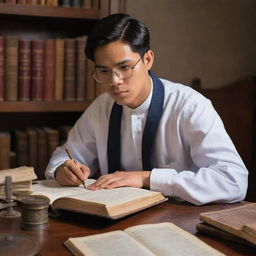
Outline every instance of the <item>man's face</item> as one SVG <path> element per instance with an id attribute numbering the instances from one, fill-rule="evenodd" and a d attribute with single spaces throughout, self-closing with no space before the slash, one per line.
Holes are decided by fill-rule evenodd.
<path id="1" fill-rule="evenodd" d="M 126 105 L 131 108 L 135 108 L 142 104 L 148 96 L 150 92 L 150 79 L 147 71 L 152 67 L 154 55 L 152 51 L 148 51 L 143 57 L 142 60 L 139 53 L 133 52 L 129 44 L 125 43 L 121 41 L 116 41 L 108 44 L 104 46 L 97 48 L 94 54 L 95 62 L 95 68 L 101 72 L 105 72 L 109 74 L 109 79 L 101 83 L 104 88 L 115 101 L 117 103 L 121 105 Z M 133 67 L 135 67 L 129 71 L 132 71 L 132 75 L 130 78 L 126 79 L 119 78 L 115 73 L 109 73 L 109 71 L 122 72 L 122 70 L 126 70 Z"/>

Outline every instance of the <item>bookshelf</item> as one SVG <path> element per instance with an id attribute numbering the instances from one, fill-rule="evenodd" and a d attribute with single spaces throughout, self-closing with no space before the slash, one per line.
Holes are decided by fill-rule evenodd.
<path id="1" fill-rule="evenodd" d="M 4 37 L 13 36 L 18 37 L 18 40 L 22 39 L 35 40 L 60 39 L 79 38 L 87 35 L 97 20 L 112 13 L 119 12 L 124 5 L 122 0 L 91 0 L 98 3 L 98 8 L 92 5 L 91 8 L 54 6 L 22 4 L 0 3 L 0 36 Z M 38 101 L 34 101 L 31 99 L 24 101 L 18 100 L 7 101 L 6 96 L 2 102 L 0 99 L 0 132 L 11 134 L 11 139 L 9 151 L 13 151 L 16 155 L 15 129 L 24 131 L 32 127 L 36 128 L 51 127 L 55 130 L 62 126 L 72 126 L 97 95 L 98 91 L 92 78 L 86 75 L 86 95 L 84 100 L 55 100 L 47 101 L 43 99 Z M 15 167 L 19 165 L 15 160 L 16 166 L 12 166 L 13 160 L 10 159 L 10 167 Z M 6 145 L 4 145 L 5 149 L 4 153 L 6 157 Z M 87 73 L 90 70 L 87 66 Z M 0 167 L 7 165 L 0 164 Z M 0 160 L 1 158 L 1 150 L 0 150 Z M 0 141 L 0 147 L 1 149 L 1 139 Z"/>

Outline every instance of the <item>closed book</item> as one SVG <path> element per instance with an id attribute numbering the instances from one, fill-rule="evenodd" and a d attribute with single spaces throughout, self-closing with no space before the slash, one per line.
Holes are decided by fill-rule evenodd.
<path id="1" fill-rule="evenodd" d="M 38 163 L 37 168 L 35 171 L 38 178 L 39 179 L 45 179 L 45 170 L 48 163 L 47 156 L 47 140 L 46 133 L 43 129 L 39 128 L 36 128 L 37 136 L 37 159 L 39 159 Z"/>
<path id="2" fill-rule="evenodd" d="M 87 80 L 86 93 L 86 97 L 88 101 L 93 101 L 95 98 L 95 81 L 92 75 L 94 68 L 94 63 L 90 60 L 86 58 L 87 76 L 86 74 Z"/>
<path id="3" fill-rule="evenodd" d="M 44 51 L 44 77 L 43 81 L 44 81 L 43 87 L 44 95 L 44 100 L 49 101 L 55 100 L 54 99 L 54 95 L 55 87 L 54 89 L 55 77 L 55 40 L 53 39 L 48 39 L 47 41 L 46 39 L 44 46 L 45 46 Z"/>
<path id="4" fill-rule="evenodd" d="M 86 97 L 86 64 L 85 49 L 87 38 L 85 35 L 84 37 L 78 38 L 76 40 L 76 44 L 77 44 L 76 48 L 77 48 L 76 54 L 77 54 L 76 58 L 77 66 L 76 73 L 77 71 L 76 78 L 76 100 L 79 101 L 85 101 Z"/>
<path id="5" fill-rule="evenodd" d="M 0 101 L 3 101 L 4 99 L 4 89 L 5 85 L 4 76 L 4 69 L 5 71 L 4 63 L 5 51 L 4 47 L 5 43 L 4 41 L 5 41 L 3 36 L 0 36 Z"/>
<path id="6" fill-rule="evenodd" d="M 46 132 L 47 144 L 47 157 L 48 161 L 49 161 L 52 155 L 52 154 L 58 146 L 59 144 L 59 134 L 58 130 L 48 127 L 44 127 L 44 131 Z"/>
<path id="7" fill-rule="evenodd" d="M 82 0 L 73 0 L 72 2 L 72 6 L 76 8 L 78 8 L 82 7 Z"/>
<path id="8" fill-rule="evenodd" d="M 5 0 L 5 3 L 16 4 L 16 0 Z"/>
<path id="9" fill-rule="evenodd" d="M 55 42 L 55 100 L 63 100 L 63 95 L 64 77 L 64 39 L 56 39 Z"/>
<path id="10" fill-rule="evenodd" d="M 31 70 L 31 96 L 32 100 L 37 101 L 41 101 L 43 98 L 43 71 L 44 67 L 43 63 L 44 57 L 44 41 L 40 39 L 36 39 L 38 40 L 32 40 L 32 50 L 31 55 L 32 53 L 31 60 L 32 67 Z"/>
<path id="11" fill-rule="evenodd" d="M 9 159 L 10 153 L 10 134 L 7 132 L 0 132 L 0 170 L 5 169 L 11 168 L 10 167 L 10 157 Z"/>
<path id="12" fill-rule="evenodd" d="M 17 0 L 17 4 L 27 4 L 27 1 L 26 3 L 27 0 Z"/>
<path id="13" fill-rule="evenodd" d="M 41 161 L 38 159 L 37 148 L 37 133 L 35 129 L 33 128 L 27 128 L 26 130 L 28 142 L 28 156 L 29 166 L 35 167 L 33 168 L 36 170 L 37 170 L 37 166 L 38 160 Z"/>
<path id="14" fill-rule="evenodd" d="M 99 2 L 101 1 L 97 0 L 92 0 L 92 8 L 95 9 L 99 9 Z"/>
<path id="15" fill-rule="evenodd" d="M 46 5 L 51 6 L 58 6 L 58 0 L 46 0 Z"/>
<path id="16" fill-rule="evenodd" d="M 46 5 L 46 0 L 39 0 L 38 4 L 41 5 Z"/>
<path id="17" fill-rule="evenodd" d="M 29 101 L 30 99 L 30 94 L 31 74 L 31 40 L 27 39 L 19 39 L 19 48 L 18 52 L 19 60 L 19 66 L 18 71 L 19 69 L 18 76 L 18 99 L 21 101 Z"/>
<path id="18" fill-rule="evenodd" d="M 67 141 L 68 135 L 71 129 L 71 126 L 65 125 L 61 126 L 58 127 L 59 135 L 59 144 L 61 145 L 65 143 Z"/>
<path id="19" fill-rule="evenodd" d="M 9 159 L 10 163 L 10 167 L 8 168 L 16 168 L 17 166 L 16 152 L 12 151 L 11 150 L 9 157 L 10 161 Z"/>
<path id="20" fill-rule="evenodd" d="M 71 0 L 60 0 L 59 6 L 60 5 L 64 7 L 70 7 L 71 5 Z"/>
<path id="21" fill-rule="evenodd" d="M 17 159 L 17 166 L 21 166 L 28 165 L 28 145 L 27 134 L 23 131 L 19 130 L 15 130 L 14 132 L 15 136 L 15 148 Z"/>
<path id="22" fill-rule="evenodd" d="M 66 40 L 65 38 L 65 42 L 64 55 L 65 53 L 64 61 L 65 59 L 64 66 L 64 100 L 69 101 L 74 101 L 75 99 L 75 82 L 76 68 L 75 63 L 76 65 L 75 58 L 75 54 L 76 48 L 75 39 L 67 38 Z"/>
<path id="23" fill-rule="evenodd" d="M 16 36 L 6 36 L 5 39 L 5 100 L 10 101 L 15 101 L 17 100 L 18 92 L 18 42 L 18 37 Z"/>
<path id="24" fill-rule="evenodd" d="M 82 3 L 82 7 L 88 9 L 92 8 L 91 0 L 83 0 Z"/>
<path id="25" fill-rule="evenodd" d="M 37 5 L 38 4 L 38 0 L 26 0 L 26 3 L 32 5 Z"/>

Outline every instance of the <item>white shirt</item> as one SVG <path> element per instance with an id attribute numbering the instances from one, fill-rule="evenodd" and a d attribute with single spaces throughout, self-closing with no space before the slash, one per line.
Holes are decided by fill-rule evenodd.
<path id="1" fill-rule="evenodd" d="M 154 168 L 151 173 L 150 180 L 150 189 L 161 192 L 167 196 L 177 197 L 197 205 L 213 202 L 224 203 L 230 203 L 243 200 L 246 195 L 248 172 L 226 131 L 219 116 L 208 99 L 189 87 L 162 79 L 165 90 L 164 108 L 156 135 L 155 147 L 152 153 L 152 160 Z M 97 98 L 86 110 L 71 130 L 66 144 L 56 149 L 47 167 L 46 178 L 54 178 L 55 169 L 68 159 L 65 150 L 66 145 L 76 160 L 88 166 L 91 170 L 92 175 L 98 170 L 103 174 L 108 174 L 107 145 L 109 119 L 113 103 L 113 99 L 105 92 Z M 124 106 L 122 118 L 121 137 L 121 170 L 142 171 L 142 152 L 141 148 L 143 131 L 152 94 L 152 89 L 150 94 L 144 103 L 135 109 Z"/>

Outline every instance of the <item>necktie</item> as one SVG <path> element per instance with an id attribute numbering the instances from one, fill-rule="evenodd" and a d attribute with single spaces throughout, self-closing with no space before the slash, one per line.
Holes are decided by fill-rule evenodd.
<path id="1" fill-rule="evenodd" d="M 162 114 L 163 110 L 164 96 L 164 87 L 160 79 L 154 75 L 155 74 L 150 73 L 153 83 L 153 92 L 143 133 L 142 142 L 142 156 L 143 170 L 151 170 L 151 153 L 154 146 L 155 139 L 156 133 Z M 111 112 L 109 124 L 108 141 L 107 147 L 108 165 L 108 169 L 109 173 L 120 170 L 121 146 L 121 125 L 122 113 L 123 107 L 114 102 Z"/>

